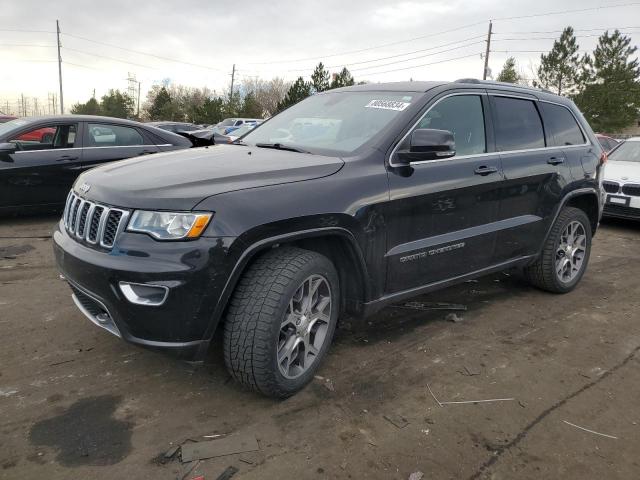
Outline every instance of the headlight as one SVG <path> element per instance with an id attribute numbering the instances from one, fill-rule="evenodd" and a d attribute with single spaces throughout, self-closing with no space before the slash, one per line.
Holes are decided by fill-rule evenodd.
<path id="1" fill-rule="evenodd" d="M 198 238 L 206 228 L 212 216 L 212 213 L 191 213 L 169 212 L 157 212 L 151 211 L 135 210 L 127 227 L 127 231 L 147 233 L 156 238 L 162 240 L 170 240 Z"/>

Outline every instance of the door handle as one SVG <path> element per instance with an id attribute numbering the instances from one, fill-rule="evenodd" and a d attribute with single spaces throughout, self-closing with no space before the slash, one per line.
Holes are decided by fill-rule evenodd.
<path id="1" fill-rule="evenodd" d="M 56 159 L 56 161 L 71 161 L 76 160 L 80 157 L 76 156 L 64 155 Z"/>
<path id="2" fill-rule="evenodd" d="M 551 156 L 547 161 L 548 164 L 552 165 L 556 165 L 564 163 L 565 159 L 565 157 L 561 156 Z"/>
<path id="3" fill-rule="evenodd" d="M 497 173 L 498 172 L 498 168 L 494 166 L 481 166 L 477 168 L 474 171 L 476 175 L 478 175 L 485 176 L 493 173 Z"/>

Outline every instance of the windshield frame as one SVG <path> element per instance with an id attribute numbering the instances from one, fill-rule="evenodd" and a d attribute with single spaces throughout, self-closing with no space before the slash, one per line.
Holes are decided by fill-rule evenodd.
<path id="1" fill-rule="evenodd" d="M 428 92 L 408 90 L 391 90 L 370 88 L 372 89 L 353 90 L 349 89 L 331 90 L 314 94 L 256 125 L 256 127 L 239 138 L 245 146 L 255 147 L 255 143 L 274 143 L 260 140 L 256 142 L 246 138 L 284 113 L 310 98 L 318 96 L 332 95 L 377 94 L 386 96 L 393 95 L 403 95 L 412 97 L 409 107 L 402 111 L 388 122 L 378 135 L 374 135 L 352 151 L 348 151 L 312 146 L 297 143 L 279 142 L 283 145 L 303 150 L 310 154 L 314 154 L 340 158 L 356 157 L 371 149 L 380 148 L 397 137 L 401 130 L 409 124 L 411 120 L 424 106 L 426 102 L 431 96 Z"/>

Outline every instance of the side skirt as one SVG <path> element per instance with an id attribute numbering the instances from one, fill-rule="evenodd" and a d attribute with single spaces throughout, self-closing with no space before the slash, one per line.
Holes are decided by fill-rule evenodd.
<path id="1" fill-rule="evenodd" d="M 513 267 L 524 266 L 528 264 L 536 258 L 536 255 L 529 255 L 520 257 L 472 272 L 459 276 L 406 290 L 385 295 L 374 301 L 364 303 L 362 307 L 362 316 L 367 317 L 376 313 L 388 305 L 402 300 L 448 287 L 474 278 L 483 276 L 508 269 Z"/>

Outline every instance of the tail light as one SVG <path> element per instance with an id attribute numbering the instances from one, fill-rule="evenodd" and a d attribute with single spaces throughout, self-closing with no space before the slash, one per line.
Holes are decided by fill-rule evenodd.
<path id="1" fill-rule="evenodd" d="M 600 165 L 603 165 L 607 163 L 608 159 L 608 157 L 607 152 L 603 151 L 600 157 Z"/>

